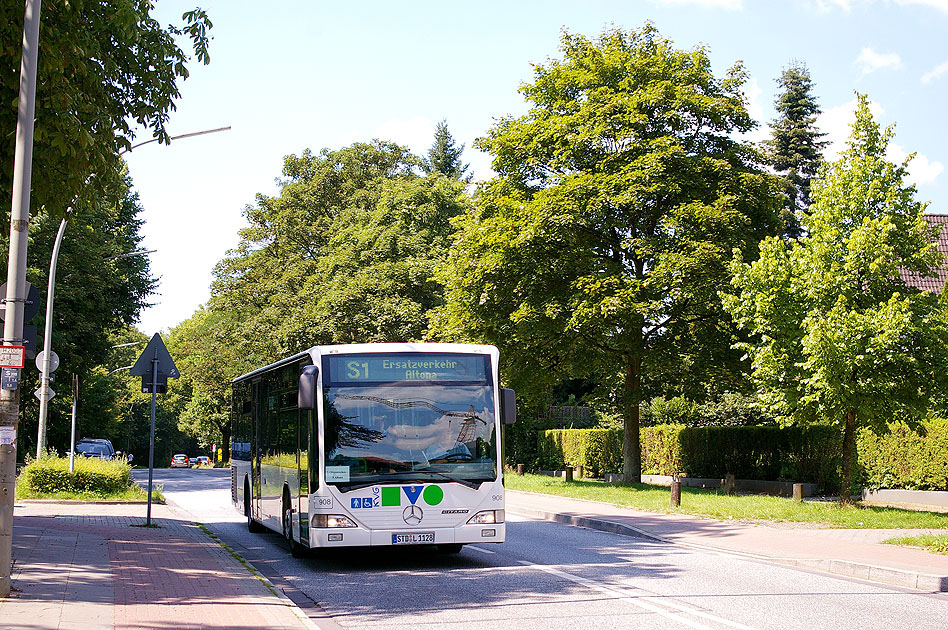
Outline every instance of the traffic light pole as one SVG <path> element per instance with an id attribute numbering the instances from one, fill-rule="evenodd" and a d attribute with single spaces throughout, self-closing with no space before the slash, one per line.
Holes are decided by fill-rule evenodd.
<path id="1" fill-rule="evenodd" d="M 3 345 L 22 345 L 23 329 L 23 309 L 26 298 L 26 259 L 28 239 L 35 102 L 36 74 L 37 70 L 41 0 L 26 0 L 21 64 L 13 182 L 6 304 L 3 338 Z M 9 596 L 11 588 L 13 511 L 16 470 L 16 437 L 19 413 L 19 388 L 10 390 L 0 389 L 0 598 Z"/>

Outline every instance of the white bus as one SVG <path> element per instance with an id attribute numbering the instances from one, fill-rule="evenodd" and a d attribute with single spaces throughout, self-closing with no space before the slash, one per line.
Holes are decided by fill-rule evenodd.
<path id="1" fill-rule="evenodd" d="M 411 343 L 319 346 L 234 379 L 231 460 L 233 504 L 244 514 L 251 532 L 265 527 L 282 533 L 293 555 L 317 548 L 427 544 L 454 553 L 465 543 L 505 541 L 503 468 L 500 437 L 503 424 L 513 424 L 517 416 L 513 390 L 498 388 L 498 351 L 494 346 Z"/>

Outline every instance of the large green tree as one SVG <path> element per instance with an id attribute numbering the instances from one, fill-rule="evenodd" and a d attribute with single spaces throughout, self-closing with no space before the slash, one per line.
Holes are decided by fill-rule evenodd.
<path id="1" fill-rule="evenodd" d="M 315 155 L 309 152 L 287 158 L 279 197 L 259 197 L 256 204 L 244 210 L 250 226 L 242 231 L 239 246 L 217 265 L 209 309 L 237 312 L 246 352 L 263 363 L 317 344 L 421 339 L 427 327 L 430 310 L 439 305 L 443 288 L 433 279 L 450 246 L 450 218 L 465 210 L 464 185 L 439 173 L 419 177 L 420 160 L 401 147 L 377 140 Z"/>
<path id="2" fill-rule="evenodd" d="M 756 341 L 745 344 L 762 401 L 785 422 L 834 424 L 842 428 L 843 463 L 841 500 L 849 499 L 856 427 L 882 423 L 895 417 L 910 419 L 944 404 L 948 362 L 948 318 L 936 295 L 912 288 L 903 281 L 899 270 L 928 274 L 940 263 L 934 235 L 922 215 L 926 205 L 915 201 L 915 188 L 906 183 L 906 164 L 891 164 L 885 157 L 893 128 L 882 130 L 872 118 L 866 97 L 860 96 L 847 147 L 839 160 L 827 165 L 812 185 L 813 204 L 803 223 L 807 235 L 790 243 L 773 237 L 762 242 L 759 260 L 745 264 L 738 255 L 733 263 L 735 293 L 726 298 L 727 308 Z"/>
<path id="3" fill-rule="evenodd" d="M 812 92 L 813 86 L 808 69 L 801 63 L 794 63 L 783 71 L 777 82 L 782 89 L 774 105 L 780 117 L 772 122 L 772 137 L 767 143 L 768 153 L 775 170 L 787 179 L 786 234 L 794 237 L 800 235 L 799 225 L 800 215 L 811 205 L 810 182 L 815 175 L 822 160 L 822 152 L 829 142 L 820 139 L 826 135 L 816 128 L 816 120 L 821 111 Z"/>
<path id="4" fill-rule="evenodd" d="M 59 379 L 52 388 L 59 393 L 50 403 L 48 426 L 49 445 L 62 451 L 68 443 L 69 431 L 71 373 L 79 374 L 84 401 L 80 437 L 108 437 L 115 424 L 107 391 L 94 393 L 96 380 L 90 378 L 96 365 L 108 364 L 110 358 L 109 335 L 132 326 L 155 287 L 147 256 L 117 256 L 140 250 L 142 238 L 139 200 L 126 179 L 113 195 L 78 201 L 61 247 L 58 264 L 52 327 L 52 348 L 60 358 Z M 41 298 L 40 312 L 30 323 L 38 327 L 37 348 L 43 348 L 44 320 L 48 305 L 47 290 L 50 259 L 60 221 L 44 212 L 32 221 L 27 278 L 36 288 Z M 21 422 L 24 453 L 31 452 L 31 441 L 35 439 L 38 412 L 36 398 L 23 397 Z M 30 392 L 38 383 L 38 373 L 29 362 L 21 377 L 21 385 Z M 7 235 L 0 235 L 0 250 L 7 248 Z"/>
<path id="5" fill-rule="evenodd" d="M 89 199 L 110 189 L 122 175 L 118 152 L 130 148 L 137 132 L 145 131 L 164 141 L 169 138 L 165 125 L 179 95 L 178 81 L 188 78 L 187 55 L 174 40 L 180 35 L 190 38 L 196 58 L 203 63 L 208 63 L 208 30 L 212 25 L 205 12 L 199 8 L 182 15 L 182 25 L 161 26 L 151 15 L 155 3 L 151 0 L 113 0 L 107 3 L 77 0 L 44 3 L 41 15 L 33 167 L 32 207 L 37 211 L 43 208 L 60 217 L 78 193 Z M 0 3 L 0 102 L 0 199 L 10 200 L 11 190 L 24 7 L 23 2 Z"/>
<path id="6" fill-rule="evenodd" d="M 779 229 L 776 213 L 778 182 L 759 167 L 754 149 L 734 138 L 753 127 L 742 90 L 746 75 L 738 64 L 722 79 L 716 78 L 704 48 L 683 52 L 648 25 L 634 31 L 606 30 L 596 41 L 566 32 L 562 37 L 562 59 L 535 66 L 534 80 L 520 89 L 532 106 L 525 116 L 501 119 L 477 145 L 494 154 L 493 168 L 499 175 L 480 190 L 477 211 L 465 216 L 447 275 L 448 304 L 439 326 L 444 335 L 490 341 L 500 346 L 510 380 L 524 394 L 566 378 L 589 378 L 608 387 L 622 412 L 624 430 L 624 479 L 637 481 L 640 475 L 639 406 L 646 393 L 662 391 L 662 379 L 685 363 L 710 369 L 728 359 L 737 360 L 730 349 L 733 339 L 716 292 L 729 281 L 727 265 L 734 247 L 754 256 L 758 241 Z"/>

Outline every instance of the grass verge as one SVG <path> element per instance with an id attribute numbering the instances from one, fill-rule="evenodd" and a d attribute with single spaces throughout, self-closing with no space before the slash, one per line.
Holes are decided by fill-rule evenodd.
<path id="1" fill-rule="evenodd" d="M 923 536 L 905 537 L 898 537 L 882 541 L 886 544 L 890 544 L 920 547 L 932 552 L 948 555 L 948 535 L 921 535 Z"/>
<path id="2" fill-rule="evenodd" d="M 114 501 L 118 502 L 141 501 L 147 501 L 148 496 L 147 489 L 137 485 L 118 491 L 107 492 L 91 491 L 78 492 L 74 491 L 42 492 L 31 489 L 23 479 L 17 478 L 15 493 L 16 500 L 35 499 L 60 500 L 69 500 L 89 502 L 96 501 Z M 152 503 L 165 504 L 161 486 L 155 486 L 152 492 Z"/>
<path id="3" fill-rule="evenodd" d="M 540 475 L 523 475 L 507 474 L 504 485 L 509 489 L 606 502 L 626 507 L 655 512 L 688 514 L 725 520 L 791 522 L 817 524 L 836 528 L 907 529 L 948 528 L 948 514 L 863 505 L 841 506 L 834 502 L 810 501 L 799 503 L 787 498 L 753 495 L 725 495 L 721 491 L 682 487 L 681 508 L 675 509 L 670 508 L 669 488 L 642 484 L 620 485 L 585 479 L 567 483 L 563 479 Z"/>

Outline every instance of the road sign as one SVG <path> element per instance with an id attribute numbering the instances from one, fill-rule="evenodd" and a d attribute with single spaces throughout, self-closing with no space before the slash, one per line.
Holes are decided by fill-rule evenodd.
<path id="1" fill-rule="evenodd" d="M 25 346 L 0 346 L 0 367 L 24 368 L 25 364 Z"/>
<path id="2" fill-rule="evenodd" d="M 135 376 L 146 376 L 150 378 L 153 373 L 153 368 L 152 361 L 157 359 L 158 363 L 158 372 L 168 378 L 179 378 L 179 373 L 170 355 L 159 334 L 155 333 L 143 352 L 130 371 L 130 375 Z"/>
<path id="3" fill-rule="evenodd" d="M 23 321 L 25 322 L 30 320 L 38 313 L 41 303 L 40 297 L 38 291 L 30 282 L 26 282 L 26 300 L 24 304 L 24 308 Z M 5 303 L 6 299 L 7 284 L 5 281 L 0 287 L 0 302 Z M 0 308 L 0 321 L 3 321 L 5 317 L 5 308 Z"/>
<path id="4" fill-rule="evenodd" d="M 33 392 L 38 399 L 42 400 L 45 394 L 46 400 L 50 400 L 55 396 L 55 392 L 47 386 L 42 386 Z"/>
<path id="5" fill-rule="evenodd" d="M 53 351 L 50 352 L 49 372 L 52 373 L 60 366 L 60 360 L 57 354 Z M 36 355 L 35 362 L 37 368 L 42 372 L 45 358 L 45 351 L 42 351 Z"/>
<path id="6" fill-rule="evenodd" d="M 0 389 L 9 390 L 16 390 L 18 387 L 20 370 L 16 368 L 0 368 Z"/>

